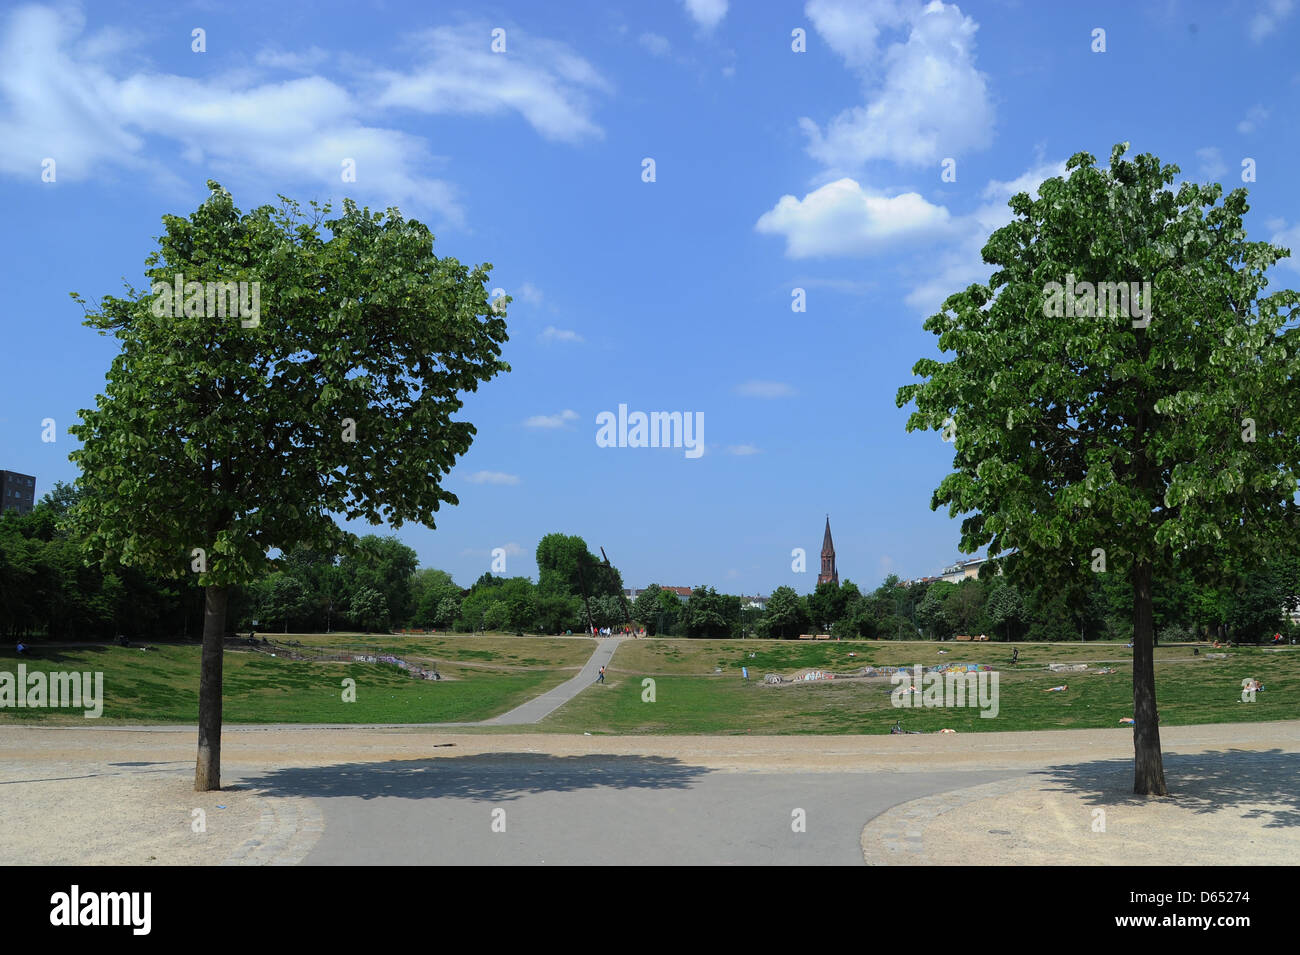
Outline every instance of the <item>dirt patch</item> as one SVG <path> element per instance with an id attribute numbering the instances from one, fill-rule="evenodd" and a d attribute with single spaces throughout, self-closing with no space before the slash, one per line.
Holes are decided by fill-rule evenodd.
<path id="1" fill-rule="evenodd" d="M 189 865 L 220 864 L 258 834 L 263 816 L 263 801 L 255 791 L 235 789 L 200 794 L 193 791 L 193 762 L 180 766 L 89 766 L 81 762 L 6 762 L 3 773 L 5 800 L 0 816 L 0 864 L 9 865 Z"/>

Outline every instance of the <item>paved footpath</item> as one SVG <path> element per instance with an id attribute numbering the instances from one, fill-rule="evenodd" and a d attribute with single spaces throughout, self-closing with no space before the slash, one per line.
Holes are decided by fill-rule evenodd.
<path id="1" fill-rule="evenodd" d="M 512 725 L 536 723 L 564 704 L 568 702 L 597 680 L 601 666 L 608 665 L 618 647 L 626 637 L 599 637 L 595 651 L 577 676 L 512 710 L 477 725 Z"/>
<path id="2" fill-rule="evenodd" d="M 415 728 L 228 727 L 223 739 L 223 792 L 193 793 L 194 732 L 0 724 L 0 864 L 259 864 L 438 863 L 507 864 L 603 863 L 1084 864 L 1288 864 L 1300 857 L 1300 722 L 1161 727 L 1170 799 L 1145 801 L 1132 796 L 1132 732 L 1120 729 L 901 736 L 634 737 L 483 733 Z"/>

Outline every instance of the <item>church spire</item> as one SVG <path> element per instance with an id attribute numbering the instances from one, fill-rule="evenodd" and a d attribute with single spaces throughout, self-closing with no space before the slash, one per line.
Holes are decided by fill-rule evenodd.
<path id="1" fill-rule="evenodd" d="M 835 553 L 829 523 L 829 515 L 827 515 L 825 527 L 823 544 L 821 552 L 821 567 L 817 583 L 832 582 L 838 586 L 839 582 L 835 559 Z"/>

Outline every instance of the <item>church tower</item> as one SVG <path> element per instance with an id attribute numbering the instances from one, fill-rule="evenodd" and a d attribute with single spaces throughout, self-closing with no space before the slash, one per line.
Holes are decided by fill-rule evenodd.
<path id="1" fill-rule="evenodd" d="M 835 555 L 829 523 L 829 518 L 827 514 L 823 545 L 821 552 L 821 567 L 817 582 L 819 584 L 826 582 L 833 582 L 838 586 L 839 582 L 835 559 Z"/>

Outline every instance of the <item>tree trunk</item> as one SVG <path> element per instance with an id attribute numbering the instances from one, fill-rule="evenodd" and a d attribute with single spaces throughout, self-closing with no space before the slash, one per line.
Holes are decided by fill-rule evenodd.
<path id="1" fill-rule="evenodd" d="M 1132 570 L 1132 583 L 1134 599 L 1133 674 L 1135 776 L 1134 793 L 1141 795 L 1167 795 L 1159 736 L 1154 674 L 1154 638 L 1152 584 L 1152 570 L 1150 564 L 1137 563 Z"/>
<path id="2" fill-rule="evenodd" d="M 227 587 L 207 586 L 205 597 L 205 611 L 201 663 L 199 706 L 199 737 L 194 790 L 200 792 L 220 789 L 220 753 L 222 718 L 223 657 L 228 591 Z"/>

